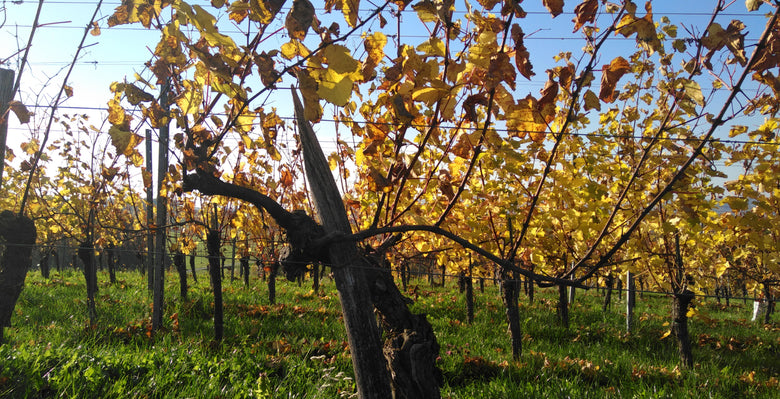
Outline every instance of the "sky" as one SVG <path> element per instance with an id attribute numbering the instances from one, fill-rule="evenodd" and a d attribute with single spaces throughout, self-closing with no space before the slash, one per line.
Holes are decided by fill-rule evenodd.
<path id="1" fill-rule="evenodd" d="M 101 30 L 100 36 L 87 36 L 84 49 L 67 83 L 74 88 L 74 95 L 60 106 L 60 113 L 88 113 L 96 125 L 106 116 L 105 107 L 111 95 L 108 89 L 111 82 L 124 80 L 133 81 L 135 72 L 148 77 L 143 64 L 148 60 L 159 36 L 155 31 L 148 31 L 137 24 L 108 28 L 105 21 L 119 4 L 119 0 L 111 0 L 103 3 L 97 16 Z M 50 103 L 64 76 L 64 70 L 70 63 L 97 3 L 95 0 L 52 0 L 45 1 L 29 57 L 29 64 L 24 71 L 20 94 L 15 98 L 22 101 L 39 116 Z M 525 43 L 531 54 L 536 74 L 531 81 L 518 80 L 518 97 L 524 97 L 528 92 L 536 96 L 546 81 L 545 69 L 553 65 L 552 57 L 563 50 L 579 52 L 582 41 L 580 32 L 571 33 L 572 11 L 579 1 L 566 1 L 565 13 L 554 19 L 543 7 L 541 0 L 526 1 L 521 4 L 529 15 L 519 22 L 527 36 Z M 29 0 L 4 0 L 0 9 L 0 60 L 7 63 L 1 67 L 18 70 L 18 57 L 14 55 L 26 45 L 38 2 Z M 707 21 L 716 2 L 712 0 L 683 1 L 656 0 L 652 2 L 656 21 L 663 15 L 684 26 L 701 26 Z M 409 6 L 398 21 L 389 13 L 384 14 L 390 23 L 383 30 L 392 42 L 399 36 L 402 43 L 416 44 L 427 38 L 427 32 Z M 748 44 L 760 34 L 766 19 L 762 13 L 747 13 L 743 1 L 735 1 L 718 21 L 725 27 L 731 19 L 741 19 L 747 26 Z M 635 40 L 616 37 L 609 42 L 600 64 L 608 64 L 612 54 L 630 54 L 636 47 Z M 9 132 L 9 147 L 17 151 L 18 145 L 29 135 L 28 127 L 19 125 L 12 117 Z M 281 116 L 293 117 L 287 98 L 271 97 L 266 105 L 279 107 Z M 230 25 L 225 15 L 217 15 L 222 33 L 237 33 L 238 28 Z M 285 31 L 269 38 L 268 48 L 277 48 L 288 39 Z M 361 1 L 361 14 L 366 14 L 376 6 L 365 0 Z M 325 22 L 330 20 L 321 9 L 323 2 L 314 0 L 320 18 Z M 326 154 L 334 149 L 333 143 L 324 139 L 323 146 Z M 394 50 L 389 43 L 385 51 L 392 56 Z M 293 2 L 288 1 L 282 13 L 283 15 Z M 197 0 L 193 4 L 205 4 L 203 0 Z M 380 29 L 370 24 L 366 29 Z M 342 32 L 347 30 L 342 19 Z M 771 11 L 767 5 L 762 12 Z M 642 2 L 638 1 L 641 16 Z M 544 60 L 549 60 L 549 65 L 543 65 Z M 725 137 L 727 132 L 722 132 L 719 137 Z M 681 25 L 681 35 L 686 35 Z M 280 95 L 290 95 L 282 90 Z"/>

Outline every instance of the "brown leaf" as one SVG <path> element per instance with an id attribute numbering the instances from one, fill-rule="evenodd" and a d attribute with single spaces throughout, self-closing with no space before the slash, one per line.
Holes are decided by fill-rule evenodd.
<path id="1" fill-rule="evenodd" d="M 571 92 L 571 86 L 573 82 L 573 77 L 575 70 L 575 66 L 569 62 L 566 67 L 557 67 L 555 68 L 557 72 L 559 78 L 558 78 L 561 88 L 567 92 Z"/>
<path id="2" fill-rule="evenodd" d="M 630 12 L 623 17 L 616 27 L 616 34 L 622 34 L 625 38 L 636 34 L 636 40 L 639 46 L 643 48 L 650 54 L 661 49 L 661 44 L 656 32 L 655 25 L 653 21 L 652 6 L 650 0 L 644 5 L 647 12 L 644 17 L 638 18 L 635 13 L 636 6 L 629 1 L 632 7 L 626 7 Z"/>
<path id="3" fill-rule="evenodd" d="M 494 88 L 503 81 L 514 91 L 516 87 L 516 81 L 517 75 L 514 67 L 510 64 L 509 57 L 506 53 L 500 52 L 490 61 L 488 72 L 488 76 L 485 83 L 486 89 L 490 90 L 490 89 Z"/>
<path id="4" fill-rule="evenodd" d="M 744 46 L 744 35 L 740 32 L 746 27 L 741 21 L 733 20 L 725 30 L 719 24 L 714 23 L 708 27 L 707 34 L 701 40 L 702 45 L 710 51 L 705 57 L 706 62 L 709 62 L 714 53 L 724 47 L 728 48 L 740 64 L 744 66 L 747 61 Z"/>
<path id="5" fill-rule="evenodd" d="M 30 114 L 25 105 L 18 101 L 14 100 L 9 103 L 9 107 L 14 113 L 17 117 L 20 123 L 25 124 L 30 121 Z"/>
<path id="6" fill-rule="evenodd" d="M 376 76 L 376 68 L 384 56 L 384 48 L 387 43 L 387 38 L 382 32 L 375 32 L 374 34 L 366 36 L 364 42 L 364 48 L 367 54 L 366 60 L 363 63 L 361 73 L 363 77 L 363 81 L 365 82 L 372 79 Z"/>
<path id="7" fill-rule="evenodd" d="M 441 170 L 438 177 L 439 182 L 438 183 L 438 187 L 440 191 L 448 200 L 452 200 L 455 196 L 454 190 L 453 189 L 453 185 L 450 180 L 451 180 L 451 176 L 449 172 L 445 170 Z"/>
<path id="8" fill-rule="evenodd" d="M 762 48 L 758 50 L 757 61 L 751 66 L 751 70 L 761 72 L 775 67 L 780 64 L 780 34 L 778 33 L 780 29 L 780 21 L 778 21 L 767 39 L 766 45 Z"/>
<path id="9" fill-rule="evenodd" d="M 399 94 L 400 95 L 395 95 L 392 99 L 392 107 L 395 112 L 395 115 L 404 123 L 410 123 L 414 119 L 414 115 L 410 112 L 407 109 L 405 100 L 403 96 Z"/>
<path id="10" fill-rule="evenodd" d="M 292 8 L 286 19 L 285 25 L 291 38 L 294 38 L 302 41 L 305 39 L 307 32 L 313 21 L 315 16 L 315 11 L 313 6 L 309 0 L 294 0 Z"/>
<path id="11" fill-rule="evenodd" d="M 563 12 L 564 0 L 543 0 L 543 4 L 548 10 L 552 15 L 553 17 L 557 17 L 559 15 Z"/>
<path id="12" fill-rule="evenodd" d="M 595 21 L 595 18 L 598 11 L 598 0 L 584 0 L 583 2 L 576 6 L 574 10 L 575 16 L 573 20 L 575 24 L 573 32 L 575 32 L 581 28 L 584 24 L 589 22 L 592 23 Z"/>
<path id="13" fill-rule="evenodd" d="M 138 105 L 142 102 L 150 102 L 154 100 L 154 96 L 144 91 L 133 84 L 125 83 L 116 83 L 114 89 L 115 92 L 124 92 L 126 98 L 131 105 Z"/>
<path id="14" fill-rule="evenodd" d="M 369 170 L 369 187 L 374 191 L 380 191 L 389 192 L 392 187 L 392 182 L 385 177 L 379 170 L 372 166 L 371 166 Z"/>
<path id="15" fill-rule="evenodd" d="M 613 61 L 608 65 L 604 65 L 599 98 L 603 101 L 609 103 L 613 102 L 615 99 L 615 88 L 619 80 L 623 75 L 631 70 L 630 65 L 627 60 L 620 56 L 612 60 Z"/>
<path id="16" fill-rule="evenodd" d="M 558 93 L 559 87 L 558 83 L 553 80 L 552 72 L 548 70 L 548 80 L 545 85 L 545 86 L 541 91 L 542 97 L 538 101 L 538 107 L 540 110 L 546 108 L 547 105 L 555 105 L 556 97 Z"/>
<path id="17" fill-rule="evenodd" d="M 461 130 L 456 138 L 455 143 L 450 149 L 451 153 L 461 158 L 468 159 L 470 158 L 473 147 L 468 134 L 462 131 Z"/>
<path id="18" fill-rule="evenodd" d="M 524 34 L 521 28 L 518 24 L 513 24 L 511 31 L 511 35 L 515 45 L 515 60 L 518 72 L 529 80 L 535 75 L 532 69 L 533 67 L 530 61 L 530 55 L 527 49 L 524 45 Z"/>
<path id="19" fill-rule="evenodd" d="M 484 93 L 477 94 L 471 95 L 465 100 L 463 104 L 464 112 L 466 113 L 465 120 L 467 121 L 476 122 L 478 119 L 476 111 L 476 105 L 488 106 L 488 99 Z"/>
<path id="20" fill-rule="evenodd" d="M 323 110 L 319 102 L 320 98 L 317 93 L 318 89 L 318 84 L 316 80 L 312 78 L 306 69 L 302 69 L 295 72 L 299 82 L 299 89 L 303 97 L 304 115 L 309 122 L 316 122 L 321 119 Z"/>
<path id="21" fill-rule="evenodd" d="M 507 129 L 512 136 L 520 138 L 530 135 L 534 141 L 543 140 L 547 126 L 546 122 L 538 110 L 538 101 L 530 94 L 524 98 L 517 101 L 517 105 L 507 114 Z"/>
<path id="22" fill-rule="evenodd" d="M 114 167 L 107 167 L 103 166 L 101 171 L 101 175 L 105 180 L 109 181 L 113 179 L 117 174 L 119 170 L 118 168 Z"/>
<path id="23" fill-rule="evenodd" d="M 261 82 L 267 87 L 271 86 L 276 83 L 279 77 L 278 72 L 274 68 L 274 62 L 273 58 L 264 51 L 260 54 L 255 56 L 254 61 L 257 66 L 261 78 Z"/>
<path id="24" fill-rule="evenodd" d="M 281 171 L 280 183 L 285 187 L 291 187 L 293 184 L 293 177 L 291 173 L 288 168 L 283 168 Z"/>
<path id="25" fill-rule="evenodd" d="M 93 36 L 99 36 L 101 32 L 98 22 L 94 21 L 93 21 L 91 26 L 93 27 L 90 33 Z"/>

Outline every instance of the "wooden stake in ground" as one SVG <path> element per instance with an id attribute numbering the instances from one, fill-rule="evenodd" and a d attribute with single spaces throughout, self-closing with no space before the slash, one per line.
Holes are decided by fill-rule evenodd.
<path id="1" fill-rule="evenodd" d="M 15 72 L 12 70 L 4 69 L 0 69 L 0 162 L 0 187 L 2 187 L 2 181 L 4 169 L 4 164 L 6 149 L 7 132 L 10 107 L 10 103 L 13 99 L 14 93 L 13 88 Z"/>

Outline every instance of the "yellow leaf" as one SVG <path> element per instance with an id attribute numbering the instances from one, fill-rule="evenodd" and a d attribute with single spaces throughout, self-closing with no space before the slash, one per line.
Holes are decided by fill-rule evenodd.
<path id="1" fill-rule="evenodd" d="M 345 19 L 350 27 L 356 27 L 359 8 L 359 0 L 338 0 L 336 3 L 336 8 L 341 9 Z"/>
<path id="2" fill-rule="evenodd" d="M 682 83 L 684 89 L 685 95 L 691 99 L 695 104 L 702 106 L 704 105 L 704 97 L 700 85 L 696 82 L 692 80 L 684 79 Z"/>
<path id="3" fill-rule="evenodd" d="M 485 69 L 488 69 L 490 62 L 498 51 L 497 34 L 491 31 L 485 31 L 480 33 L 477 39 L 477 43 L 473 45 L 469 54 L 469 61 L 476 65 Z"/>
<path id="4" fill-rule="evenodd" d="M 186 90 L 175 100 L 177 104 L 182 111 L 187 114 L 194 114 L 198 112 L 203 99 L 201 89 L 191 81 L 184 80 L 182 84 Z"/>
<path id="5" fill-rule="evenodd" d="M 344 46 L 332 44 L 326 47 L 322 53 L 328 66 L 328 68 L 339 74 L 348 74 L 356 71 L 359 65 L 357 61 L 353 59 L 348 48 Z"/>
<path id="6" fill-rule="evenodd" d="M 724 274 L 731 265 L 728 261 L 723 261 L 717 265 L 716 268 L 716 276 L 719 278 Z"/>
<path id="7" fill-rule="evenodd" d="M 416 101 L 420 101 L 426 103 L 426 105 L 431 106 L 434 104 L 448 93 L 444 90 L 430 87 L 426 87 L 415 91 L 412 95 L 412 99 Z"/>
<path id="8" fill-rule="evenodd" d="M 251 11 L 250 18 L 251 20 L 260 22 L 264 24 L 268 24 L 272 22 L 276 15 L 280 10 L 285 1 L 283 0 L 271 0 L 267 1 L 259 0 L 249 0 L 249 7 Z M 240 0 L 232 4 L 241 3 Z"/>
<path id="9" fill-rule="evenodd" d="M 239 131 L 243 132 L 247 132 L 251 131 L 254 123 L 255 114 L 251 113 L 244 113 L 238 117 L 236 123 L 236 127 Z"/>
<path id="10" fill-rule="evenodd" d="M 423 0 L 411 6 L 417 13 L 420 20 L 425 23 L 430 22 L 434 22 L 438 21 L 437 10 L 436 5 L 430 0 Z"/>
<path id="11" fill-rule="evenodd" d="M 108 118 L 109 122 L 113 125 L 129 125 L 127 116 L 124 110 L 120 104 L 118 100 L 113 99 L 108 101 Z"/>
<path id="12" fill-rule="evenodd" d="M 338 167 L 339 162 L 341 161 L 340 158 L 337 153 L 332 153 L 328 158 L 330 170 L 333 171 L 337 169 Z"/>
<path id="13" fill-rule="evenodd" d="M 593 109 L 600 110 L 600 101 L 598 97 L 592 90 L 587 90 L 584 95 L 585 109 L 587 111 Z"/>
<path id="14" fill-rule="evenodd" d="M 310 52 L 300 41 L 292 38 L 289 42 L 283 44 L 280 49 L 283 57 L 289 60 L 291 60 L 298 56 L 303 57 L 308 56 Z"/>
<path id="15" fill-rule="evenodd" d="M 338 74 L 329 68 L 324 74 L 322 78 L 319 82 L 317 93 L 319 97 L 337 106 L 345 106 L 348 102 L 351 96 L 353 87 L 353 81 L 343 74 Z"/>
<path id="16" fill-rule="evenodd" d="M 444 57 L 446 50 L 444 42 L 440 39 L 435 37 L 431 37 L 428 41 L 424 42 L 417 47 L 417 50 L 427 56 L 435 56 Z"/>
<path id="17" fill-rule="evenodd" d="M 367 54 L 367 57 L 363 64 L 361 72 L 364 80 L 372 79 L 375 75 L 375 69 L 384 56 L 384 48 L 387 43 L 387 38 L 382 32 L 375 32 L 374 34 L 366 36 L 364 43 L 364 48 Z"/>
<path id="18" fill-rule="evenodd" d="M 660 339 L 664 339 L 668 337 L 670 334 L 671 336 L 671 330 L 667 330 L 661 337 Z"/>
<path id="19" fill-rule="evenodd" d="M 250 1 L 250 4 L 248 4 L 244 1 L 239 0 L 235 1 L 228 7 L 229 19 L 233 20 L 235 23 L 240 24 L 249 15 L 249 11 L 252 5 L 256 5 L 258 3 L 256 0 Z M 252 10 L 255 15 L 254 8 L 253 10 Z"/>
<path id="20" fill-rule="evenodd" d="M 534 141 L 539 141 L 544 139 L 547 126 L 542 116 L 537 110 L 537 101 L 529 94 L 526 98 L 519 100 L 517 105 L 507 115 L 507 127 L 511 135 L 522 138 L 529 133 Z"/>
<path id="21" fill-rule="evenodd" d="M 114 125 L 109 129 L 109 133 L 112 143 L 116 149 L 117 155 L 124 155 L 128 157 L 133 154 L 135 147 L 143 141 L 143 137 L 126 130 L 122 130 L 118 125 Z"/>
<path id="22" fill-rule="evenodd" d="M 210 46 L 225 48 L 236 48 L 234 41 L 230 37 L 218 32 L 216 26 L 216 18 L 198 5 L 194 5 L 191 7 L 195 10 L 195 14 L 188 13 L 188 17 L 192 20 L 198 30 Z M 188 10 L 188 7 L 180 7 L 181 9 Z"/>

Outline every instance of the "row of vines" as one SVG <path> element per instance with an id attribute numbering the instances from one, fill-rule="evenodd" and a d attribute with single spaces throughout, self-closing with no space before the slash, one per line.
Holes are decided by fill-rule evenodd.
<path id="1" fill-rule="evenodd" d="M 410 313 L 393 278 L 423 267 L 440 269 L 440 275 L 466 275 L 500 280 L 515 358 L 522 356 L 517 280 L 564 289 L 611 285 L 615 278 L 631 272 L 647 289 L 668 293 L 672 299 L 671 331 L 679 341 L 682 365 L 692 366 L 686 319 L 694 296 L 734 290 L 773 302 L 780 284 L 780 179 L 778 97 L 780 90 L 780 4 L 776 1 L 712 2 L 700 23 L 654 16 L 652 2 L 584 0 L 570 8 L 561 0 L 534 1 L 527 5 L 580 36 L 550 60 L 533 56 L 523 26 L 542 15 L 524 10 L 523 1 L 352 1 L 215 0 L 200 5 L 179 0 L 125 0 L 106 18 L 99 19 L 100 1 L 83 37 L 131 24 L 159 32 L 159 43 L 138 43 L 153 52 L 143 73 L 113 83 L 105 99 L 107 118 L 96 122 L 92 116 L 55 111 L 74 89 L 66 78 L 48 113 L 33 116 L 19 100 L 4 104 L 6 122 L 14 113 L 30 127 L 30 137 L 20 147 L 7 149 L 0 208 L 5 209 L 1 226 L 7 258 L 14 248 L 25 248 L 28 261 L 32 244 L 55 247 L 66 239 L 76 242 L 90 291 L 98 256 L 136 252 L 157 291 L 162 255 L 153 269 L 150 254 L 175 254 L 173 263 L 180 267 L 183 256 L 207 249 L 215 295 L 222 295 L 216 278 L 222 242 L 231 243 L 233 259 L 262 259 L 296 279 L 310 264 L 330 266 L 341 297 L 360 396 L 436 397 L 436 339 L 424 316 Z M 151 165 L 152 141 L 171 157 L 155 191 Z M 20 242 L 16 226 L 35 223 L 36 239 Z M 401 15 L 424 32 L 424 38 L 402 34 Z M 541 90 L 529 89 L 532 77 L 547 74 Z M 750 29 L 732 15 L 761 18 Z M 151 232 L 169 234 L 152 246 Z M 162 309 L 163 293 L 155 292 L 155 309 Z M 424 349 L 410 353 L 403 340 Z M 319 144 L 334 143 L 325 154 Z M 94 297 L 89 318 L 95 319 Z"/>

